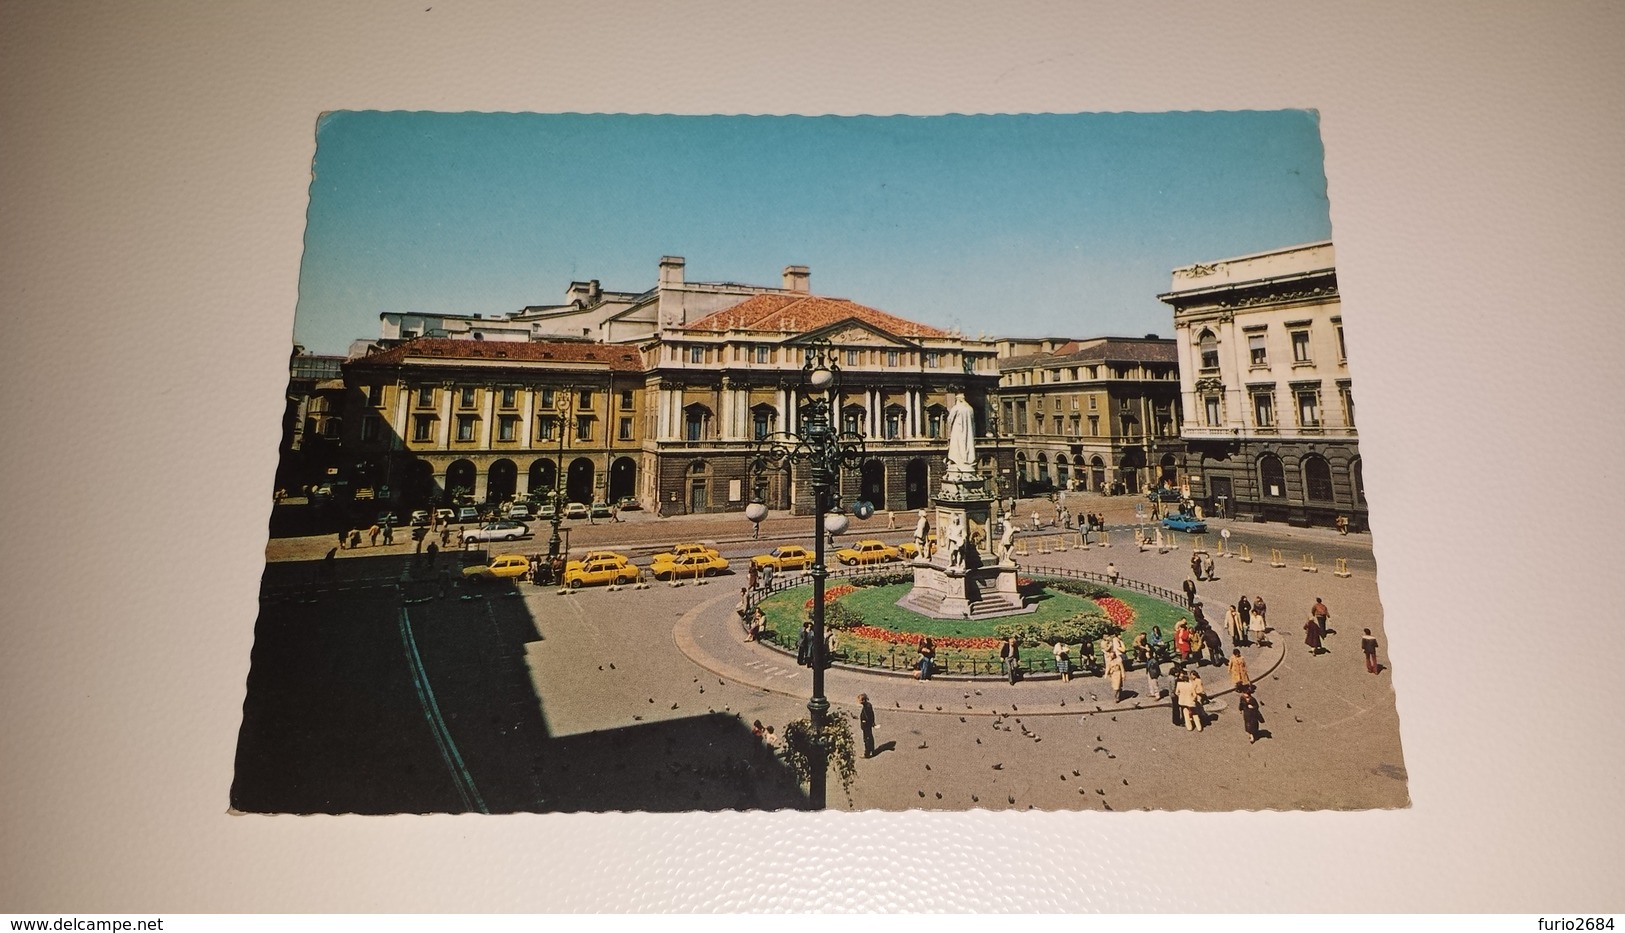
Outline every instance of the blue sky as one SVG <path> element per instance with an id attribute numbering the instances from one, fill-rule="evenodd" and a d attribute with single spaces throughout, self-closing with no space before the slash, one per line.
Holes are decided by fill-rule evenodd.
<path id="1" fill-rule="evenodd" d="M 746 117 L 338 112 L 319 122 L 294 340 L 315 352 L 341 353 L 354 338 L 377 337 L 380 311 L 503 314 L 531 304 L 558 304 L 569 281 L 597 278 L 607 290 L 640 291 L 654 285 L 661 255 L 685 256 L 687 279 L 777 285 L 784 265 L 809 265 L 814 293 L 846 298 L 908 318 L 977 335 L 1172 335 L 1171 310 L 1156 300 L 1174 267 L 1331 237 L 1318 119 L 1308 111 L 1265 112 L 907 117 Z"/>

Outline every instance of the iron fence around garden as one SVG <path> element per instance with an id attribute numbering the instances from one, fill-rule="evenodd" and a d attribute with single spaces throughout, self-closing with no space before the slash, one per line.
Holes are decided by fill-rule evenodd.
<path id="1" fill-rule="evenodd" d="M 1141 581 L 1091 571 L 1039 566 L 1021 566 L 1018 572 L 1022 578 L 1075 580 L 1136 591 L 1179 607 L 1185 607 L 1184 593 Z M 838 651 L 832 661 L 853 666 L 902 672 L 915 669 L 917 656 L 912 645 L 896 645 L 884 651 L 868 649 Z M 1004 666 L 995 649 L 990 649 L 986 658 L 975 656 L 941 659 L 936 664 L 938 674 L 969 676 L 1004 676 Z M 890 585 L 913 581 L 913 571 L 855 567 L 839 567 L 829 569 L 828 579 L 852 582 L 858 585 Z M 763 599 L 775 593 L 808 585 L 811 578 L 804 572 L 775 573 L 767 584 L 747 592 L 741 626 L 748 625 L 749 616 Z M 1081 657 L 1072 659 L 1075 675 L 1103 675 L 1104 658 L 1089 644 Z M 1059 672 L 1052 658 L 1022 658 L 1026 673 L 1052 674 Z M 794 644 L 780 644 L 776 631 L 763 630 L 761 640 L 781 650 L 794 652 Z M 1172 642 L 1163 644 L 1159 662 L 1166 663 L 1171 660 Z M 1125 666 L 1132 670 L 1133 662 L 1126 660 Z"/>

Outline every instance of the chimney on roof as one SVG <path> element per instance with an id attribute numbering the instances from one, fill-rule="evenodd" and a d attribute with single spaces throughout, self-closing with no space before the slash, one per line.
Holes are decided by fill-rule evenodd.
<path id="1" fill-rule="evenodd" d="M 597 302 L 601 297 L 601 286 L 599 280 L 594 279 L 589 281 L 588 286 L 588 296 L 589 302 Z"/>
<path id="2" fill-rule="evenodd" d="M 785 266 L 783 273 L 783 289 L 804 294 L 810 294 L 810 271 L 807 266 L 797 265 Z"/>
<path id="3" fill-rule="evenodd" d="M 662 256 L 659 265 L 659 282 L 660 286 L 680 285 L 684 283 L 684 276 L 685 258 L 678 256 Z"/>

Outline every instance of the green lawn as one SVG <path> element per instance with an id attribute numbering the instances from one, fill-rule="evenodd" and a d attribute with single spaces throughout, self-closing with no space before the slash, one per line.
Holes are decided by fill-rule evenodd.
<path id="1" fill-rule="evenodd" d="M 922 616 L 894 605 L 911 588 L 909 583 L 860 588 L 839 598 L 840 604 L 861 614 L 867 624 L 895 631 L 925 633 L 934 637 L 997 637 L 995 627 L 1006 619 L 964 620 L 940 620 Z M 793 588 L 768 597 L 760 603 L 768 626 L 778 644 L 794 647 L 809 610 L 802 608 L 811 597 L 811 585 Z M 1169 641 L 1176 621 L 1190 618 L 1185 610 L 1134 591 L 1105 586 L 1109 593 L 1132 607 L 1136 616 L 1122 638 L 1129 644 L 1136 633 L 1158 626 Z M 1084 611 L 1100 612 L 1094 601 L 1047 587 L 1037 594 L 1038 611 L 1020 619 L 1036 621 L 1065 618 Z M 948 665 L 996 659 L 998 651 L 952 651 L 939 648 L 938 661 Z M 1053 670 L 1053 655 L 1047 646 L 1025 646 L 1021 655 L 1028 670 Z M 892 655 L 894 647 L 871 640 L 844 635 L 840 636 L 858 651 L 868 652 L 872 664 L 878 655 Z M 906 665 L 912 661 L 912 650 L 903 646 L 894 650 L 899 659 L 881 663 Z"/>

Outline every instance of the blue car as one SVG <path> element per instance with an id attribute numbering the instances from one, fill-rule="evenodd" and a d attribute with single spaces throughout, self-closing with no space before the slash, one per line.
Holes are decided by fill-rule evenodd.
<path id="1" fill-rule="evenodd" d="M 1166 528 L 1195 534 L 1200 533 L 1205 533 L 1207 529 L 1205 522 L 1188 513 L 1178 513 L 1165 517 L 1162 521 L 1162 525 Z"/>

